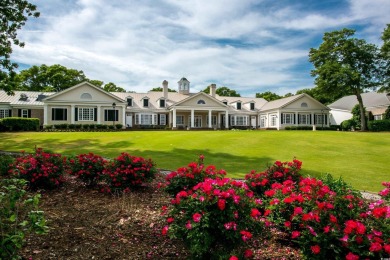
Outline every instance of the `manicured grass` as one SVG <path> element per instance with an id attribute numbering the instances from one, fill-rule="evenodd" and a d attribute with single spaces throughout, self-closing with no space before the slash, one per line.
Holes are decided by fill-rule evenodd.
<path id="1" fill-rule="evenodd" d="M 156 162 L 159 168 L 174 170 L 196 160 L 199 154 L 205 154 L 205 164 L 213 164 L 226 170 L 230 177 L 243 177 L 252 170 L 261 171 L 276 160 L 285 161 L 291 160 L 295 157 L 303 162 L 303 174 L 318 177 L 325 173 L 330 173 L 337 178 L 341 176 L 347 182 L 357 189 L 371 191 L 378 191 L 382 189 L 381 182 L 390 180 L 389 162 L 390 158 L 390 133 L 362 133 L 358 132 L 306 131 L 130 131 L 128 132 L 53 132 L 49 133 L 37 132 L 1 133 L 0 142 L 0 150 L 32 152 L 35 146 L 54 152 L 62 153 L 68 155 L 92 152 L 110 158 L 118 156 L 122 152 L 127 152 L 133 155 L 151 158 Z"/>

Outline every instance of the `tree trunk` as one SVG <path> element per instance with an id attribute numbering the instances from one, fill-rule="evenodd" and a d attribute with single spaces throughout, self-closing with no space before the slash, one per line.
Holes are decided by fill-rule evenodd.
<path id="1" fill-rule="evenodd" d="M 365 112 L 363 103 L 361 95 L 359 92 L 356 92 L 356 94 L 360 109 L 361 123 L 361 131 L 365 131 L 367 130 L 366 127 L 367 123 L 366 122 Z"/>

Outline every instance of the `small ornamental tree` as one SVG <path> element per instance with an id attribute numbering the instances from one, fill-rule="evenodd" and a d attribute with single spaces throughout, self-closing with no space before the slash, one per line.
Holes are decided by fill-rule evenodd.
<path id="1" fill-rule="evenodd" d="M 197 184 L 192 190 L 180 191 L 172 201 L 170 211 L 162 213 L 167 214 L 167 224 L 162 231 L 163 235 L 169 234 L 170 238 L 177 238 L 183 240 L 188 247 L 193 258 L 196 259 L 227 259 L 231 256 L 240 257 L 250 257 L 254 254 L 246 246 L 253 236 L 263 232 L 263 215 L 259 208 L 261 201 L 254 198 L 252 193 L 244 182 L 235 181 L 227 178 L 222 179 L 218 178 L 214 179 L 207 178 L 202 182 Z"/>
<path id="2" fill-rule="evenodd" d="M 88 186 L 91 187 L 95 186 L 101 177 L 107 163 L 107 160 L 100 156 L 92 153 L 82 154 L 78 155 L 73 159 L 69 160 L 70 164 L 70 173 L 76 176 L 81 180 Z"/>
<path id="3" fill-rule="evenodd" d="M 217 170 L 214 165 L 204 166 L 204 156 L 200 154 L 199 158 L 198 163 L 192 162 L 186 167 L 182 167 L 172 172 L 166 176 L 166 181 L 164 190 L 172 196 L 174 196 L 179 192 L 183 190 L 191 190 L 194 186 L 200 182 L 203 182 L 206 178 L 210 178 L 215 179 L 216 177 L 223 178 L 227 173 L 223 170 Z"/>
<path id="4" fill-rule="evenodd" d="M 145 159 L 141 157 L 132 156 L 127 153 L 121 153 L 121 155 L 114 159 L 109 163 L 104 171 L 104 179 L 106 182 L 108 187 L 104 190 L 108 192 L 115 191 L 123 191 L 127 192 L 132 188 L 138 187 L 142 185 L 146 182 L 152 181 L 155 177 L 157 170 L 153 161 L 149 159 Z"/>
<path id="5" fill-rule="evenodd" d="M 42 148 L 36 148 L 35 154 L 28 154 L 22 153 L 22 156 L 18 157 L 15 161 L 10 167 L 9 172 L 19 178 L 27 180 L 28 184 L 31 189 L 36 189 L 40 188 L 45 189 L 53 189 L 58 187 L 62 185 L 65 180 L 63 175 L 66 171 L 67 164 L 66 157 L 63 157 L 59 154 L 53 154 L 44 152 Z"/>

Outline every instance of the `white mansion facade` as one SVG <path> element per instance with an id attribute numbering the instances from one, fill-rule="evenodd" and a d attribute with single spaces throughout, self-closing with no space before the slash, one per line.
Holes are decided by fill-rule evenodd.
<path id="1" fill-rule="evenodd" d="M 155 127 L 178 129 L 192 129 L 203 128 L 218 129 L 241 128 L 272 129 L 282 130 L 287 126 L 329 126 L 329 108 L 319 102 L 308 95 L 304 94 L 297 95 L 269 102 L 262 98 L 238 97 L 224 97 L 216 94 L 216 84 L 211 84 L 210 93 L 190 93 L 190 82 L 185 78 L 178 80 L 178 92 L 168 92 L 168 82 L 164 80 L 162 84 L 163 92 L 134 93 L 120 92 L 108 92 L 87 82 L 82 83 L 60 92 L 45 92 L 15 91 L 15 95 L 9 96 L 4 91 L 0 91 L 0 118 L 9 117 L 31 117 L 40 119 L 41 125 L 72 124 L 121 124 L 126 127 L 136 128 Z"/>

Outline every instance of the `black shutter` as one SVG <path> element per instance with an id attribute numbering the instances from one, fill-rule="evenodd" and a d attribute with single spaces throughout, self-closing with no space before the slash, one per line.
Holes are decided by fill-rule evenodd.
<path id="1" fill-rule="evenodd" d="M 312 114 L 310 114 L 309 121 L 310 126 L 312 123 Z"/>
<path id="2" fill-rule="evenodd" d="M 67 109 L 65 108 L 63 112 L 64 114 L 64 120 L 67 120 Z"/>
<path id="3" fill-rule="evenodd" d="M 75 121 L 78 121 L 78 109 L 76 106 L 75 111 Z"/>
<path id="4" fill-rule="evenodd" d="M 108 110 L 104 110 L 104 121 L 108 121 Z"/>
<path id="5" fill-rule="evenodd" d="M 55 119 L 55 115 L 54 112 L 55 114 L 55 110 L 53 107 L 52 110 L 52 121 L 56 120 Z"/>
<path id="6" fill-rule="evenodd" d="M 281 113 L 280 124 L 283 124 L 283 113 Z"/>
<path id="7" fill-rule="evenodd" d="M 294 118 L 293 123 L 296 124 L 296 114 L 293 114 L 293 120 Z"/>
<path id="8" fill-rule="evenodd" d="M 300 119 L 301 115 L 299 113 L 298 115 L 298 120 L 297 124 L 299 125 L 300 123 Z"/>
<path id="9" fill-rule="evenodd" d="M 314 114 L 314 126 L 316 123 L 316 114 Z"/>
<path id="10" fill-rule="evenodd" d="M 28 109 L 28 118 L 31 118 L 31 109 Z"/>
<path id="11" fill-rule="evenodd" d="M 12 117 L 12 109 L 9 110 L 9 115 L 7 116 Z"/>
<path id="12" fill-rule="evenodd" d="M 97 108 L 94 108 L 94 121 L 97 121 Z"/>
<path id="13" fill-rule="evenodd" d="M 21 117 L 22 115 L 21 109 L 18 109 L 18 117 Z"/>
<path id="14" fill-rule="evenodd" d="M 327 125 L 327 115 L 325 113 L 324 116 L 325 125 Z"/>
<path id="15" fill-rule="evenodd" d="M 119 111 L 117 110 L 115 110 L 115 117 L 114 121 L 118 121 L 119 118 L 118 117 Z"/>

